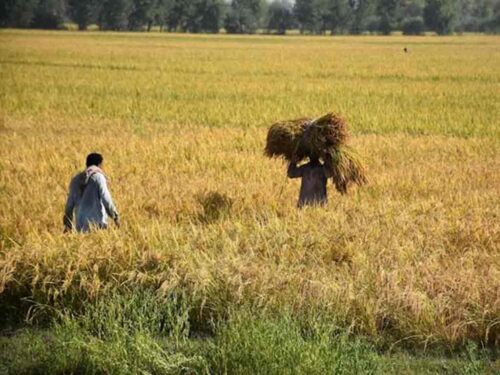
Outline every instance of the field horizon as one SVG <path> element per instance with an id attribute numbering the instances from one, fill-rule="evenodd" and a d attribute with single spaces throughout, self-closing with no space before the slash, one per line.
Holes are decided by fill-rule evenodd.
<path id="1" fill-rule="evenodd" d="M 28 373 L 130 373 L 320 373 L 494 373 L 499 370 L 500 303 L 500 37 L 480 35 L 440 37 L 367 36 L 343 37 L 201 35 L 1 30 L 0 41 L 0 348 L 11 348 L 0 355 L 0 371 Z M 265 134 L 272 123 L 288 119 L 319 116 L 333 110 L 348 120 L 352 144 L 365 160 L 370 184 L 341 197 L 329 181 L 327 207 L 296 210 L 299 182 L 286 179 L 286 163 L 264 157 Z M 86 154 L 95 151 L 103 152 L 110 189 L 122 218 L 122 228 L 84 235 L 62 233 L 63 210 L 70 178 L 83 169 Z M 50 357 L 43 352 L 69 347 L 67 357 Z M 231 203 L 220 207 L 209 202 L 214 192 Z"/>

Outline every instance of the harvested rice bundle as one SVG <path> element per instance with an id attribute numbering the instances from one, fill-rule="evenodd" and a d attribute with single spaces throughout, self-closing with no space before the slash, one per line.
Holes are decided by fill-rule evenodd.
<path id="1" fill-rule="evenodd" d="M 301 139 L 305 126 L 310 120 L 305 118 L 304 119 L 290 120 L 276 123 L 271 126 L 268 132 L 265 153 L 269 157 L 277 157 L 281 156 L 290 161 L 292 160 L 297 150 L 297 147 Z"/>
<path id="2" fill-rule="evenodd" d="M 318 157 L 324 161 L 330 169 L 330 173 L 337 190 L 344 195 L 352 184 L 362 185 L 367 182 L 366 173 L 359 156 L 352 148 L 345 145 L 348 138 L 347 124 L 343 118 L 333 113 L 329 113 L 324 116 L 314 120 L 306 118 L 275 123 L 271 127 L 268 132 L 265 152 L 268 157 L 282 157 L 288 161 L 294 160 L 298 162 L 311 157 Z"/>
<path id="3" fill-rule="evenodd" d="M 324 150 L 324 148 L 337 147 L 346 143 L 348 136 L 347 126 L 345 120 L 341 117 L 333 113 L 329 113 L 326 115 L 310 122 L 310 126 L 307 126 L 302 138 L 309 151 L 314 152 L 312 151 Z"/>
<path id="4" fill-rule="evenodd" d="M 328 114 L 315 120 L 304 118 L 279 122 L 272 125 L 268 132 L 266 147 L 265 152 L 267 156 L 272 157 L 281 156 L 290 161 L 294 158 L 299 161 L 309 156 L 316 155 L 322 158 L 325 156 L 325 150 L 331 147 L 338 147 L 346 142 L 348 137 L 346 122 L 339 116 L 333 113 Z"/>
<path id="5" fill-rule="evenodd" d="M 361 186 L 368 182 L 365 169 L 361 158 L 353 148 L 345 145 L 336 148 L 331 148 L 329 149 L 327 158 L 331 158 L 329 165 L 331 165 L 330 173 L 331 173 L 333 182 L 338 192 L 342 194 L 346 194 L 349 187 L 354 184 Z"/>

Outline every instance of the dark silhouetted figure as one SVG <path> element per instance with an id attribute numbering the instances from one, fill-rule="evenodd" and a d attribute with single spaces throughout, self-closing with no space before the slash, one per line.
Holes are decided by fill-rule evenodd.
<path id="1" fill-rule="evenodd" d="M 298 203 L 298 207 L 301 208 L 307 205 L 325 205 L 327 202 L 327 179 L 332 176 L 329 171 L 328 163 L 322 164 L 317 157 L 312 157 L 308 163 L 298 167 L 296 161 L 292 161 L 289 165 L 288 170 L 288 178 L 301 178 L 301 184 Z"/>

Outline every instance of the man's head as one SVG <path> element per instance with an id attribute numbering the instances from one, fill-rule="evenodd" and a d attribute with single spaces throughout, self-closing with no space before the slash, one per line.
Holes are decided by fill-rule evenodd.
<path id="1" fill-rule="evenodd" d="M 97 153 L 92 153 L 88 155 L 86 161 L 86 166 L 88 167 L 93 166 L 102 167 L 103 161 L 103 157 L 101 154 Z"/>

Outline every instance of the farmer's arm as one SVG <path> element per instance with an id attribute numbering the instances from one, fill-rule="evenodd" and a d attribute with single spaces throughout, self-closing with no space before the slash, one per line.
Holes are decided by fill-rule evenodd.
<path id="1" fill-rule="evenodd" d="M 72 179 L 70 184 L 66 203 L 63 221 L 65 231 L 71 231 L 73 227 L 73 213 L 76 203 L 76 185 Z"/>
<path id="2" fill-rule="evenodd" d="M 295 160 L 291 161 L 289 165 L 287 174 L 289 178 L 297 178 L 302 177 L 302 167 L 297 167 L 297 164 Z"/>
<path id="3" fill-rule="evenodd" d="M 108 214 L 118 225 L 119 221 L 119 217 L 118 212 L 113 202 L 111 195 L 107 186 L 106 178 L 101 173 L 97 173 L 96 179 L 99 189 L 99 193 L 103 204 Z"/>

